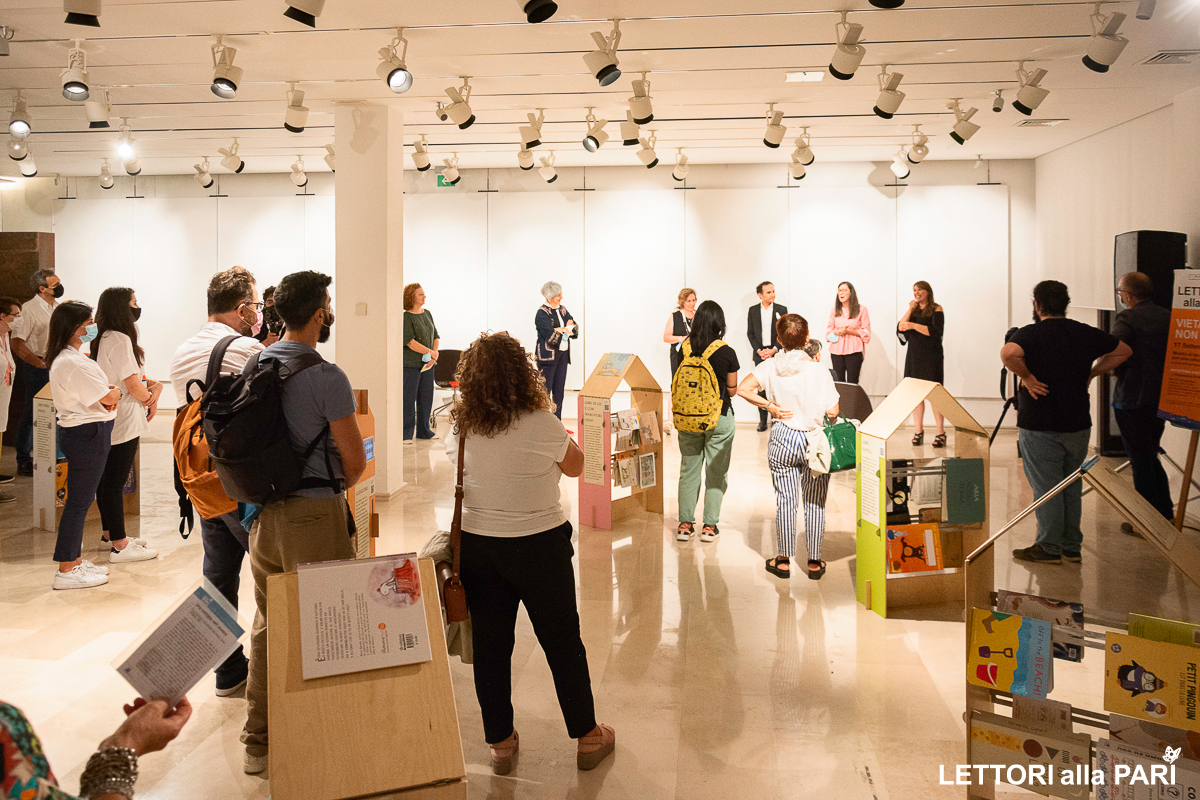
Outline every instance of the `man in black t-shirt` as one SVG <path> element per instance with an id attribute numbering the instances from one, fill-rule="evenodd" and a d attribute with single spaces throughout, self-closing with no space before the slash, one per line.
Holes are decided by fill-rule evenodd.
<path id="1" fill-rule="evenodd" d="M 1034 324 L 1021 328 L 1001 350 L 1003 365 L 1021 380 L 1017 423 L 1024 470 L 1035 497 L 1040 498 L 1078 468 L 1086 458 L 1090 439 L 1091 419 L 1088 389 L 1091 377 L 1114 369 L 1131 356 L 1131 347 L 1102 330 L 1065 317 L 1070 300 L 1067 287 L 1059 281 L 1041 281 L 1033 290 Z M 1064 560 L 1081 562 L 1081 481 L 1077 481 L 1037 509 L 1038 532 L 1035 545 L 1012 551 L 1017 560 L 1059 564 Z"/>

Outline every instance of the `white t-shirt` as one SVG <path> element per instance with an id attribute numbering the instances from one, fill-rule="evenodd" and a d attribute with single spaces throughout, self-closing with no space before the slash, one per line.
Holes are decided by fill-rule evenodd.
<path id="1" fill-rule="evenodd" d="M 761 336 L 762 344 L 764 349 L 770 349 L 773 335 L 771 327 L 773 312 L 773 303 L 765 306 L 760 301 L 759 305 L 761 328 Z"/>
<path id="2" fill-rule="evenodd" d="M 21 306 L 21 312 L 12 330 L 12 337 L 22 339 L 30 350 L 40 358 L 44 358 L 48 342 L 49 322 L 54 307 L 43 299 L 40 295 L 36 295 Z"/>
<path id="3" fill-rule="evenodd" d="M 566 456 L 570 437 L 560 420 L 548 411 L 534 411 L 522 416 L 507 430 L 492 437 L 468 435 L 465 446 L 464 491 L 462 529 L 473 534 L 501 537 L 517 537 L 530 535 L 556 528 L 568 520 L 560 504 L 559 482 L 562 476 L 558 463 Z M 453 467 L 457 470 L 458 434 L 452 431 L 446 439 L 447 453 Z"/>
<path id="4" fill-rule="evenodd" d="M 0 434 L 6 430 L 8 412 L 11 396 L 12 388 L 15 381 L 16 369 L 16 356 L 12 353 L 9 333 L 0 333 Z"/>
<path id="5" fill-rule="evenodd" d="M 74 347 L 68 345 L 55 358 L 49 370 L 49 380 L 59 423 L 63 427 L 75 427 L 94 422 L 103 422 L 115 419 L 116 411 L 107 411 L 99 402 L 110 390 L 109 382 L 100 366 Z"/>
<path id="6" fill-rule="evenodd" d="M 198 333 L 183 343 L 176 351 L 172 360 L 170 376 L 178 408 L 190 402 L 186 396 L 186 385 L 192 380 L 206 380 L 209 357 L 220 340 L 228 336 L 241 336 L 231 343 L 224 356 L 221 374 L 240 373 L 251 356 L 265 349 L 264 345 L 251 337 L 242 336 L 236 330 L 222 323 L 209 321 L 203 326 Z"/>
<path id="7" fill-rule="evenodd" d="M 809 431 L 823 427 L 825 411 L 838 403 L 840 398 L 829 370 L 811 359 L 807 354 L 799 349 L 780 353 L 756 366 L 752 373 L 761 386 L 766 390 L 768 399 L 794 415 L 790 418 L 776 421 L 796 430 Z"/>
<path id="8" fill-rule="evenodd" d="M 141 369 L 137 362 L 131 340 L 126 334 L 115 331 L 106 331 L 101 338 L 96 361 L 103 371 L 109 383 L 118 387 L 121 391 L 111 441 L 114 446 L 145 435 L 150 431 L 146 407 L 129 393 L 124 381 L 130 375 L 142 376 Z"/>

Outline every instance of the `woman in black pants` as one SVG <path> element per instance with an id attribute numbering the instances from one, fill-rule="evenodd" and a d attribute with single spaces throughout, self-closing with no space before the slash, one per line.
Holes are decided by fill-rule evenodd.
<path id="1" fill-rule="evenodd" d="M 507 775 L 516 760 L 519 743 L 511 698 L 511 665 L 518 606 L 524 604 L 551 670 L 569 736 L 577 740 L 577 768 L 593 769 L 616 747 L 613 728 L 597 724 L 585 649 L 581 638 L 573 568 L 572 527 L 558 500 L 561 476 L 578 477 L 583 471 L 583 454 L 552 411 L 544 382 L 520 344 L 505 333 L 484 334 L 462 354 L 457 373 L 459 396 L 451 415 L 452 430 L 445 447 L 456 469 L 461 439 L 464 453 L 461 576 L 472 620 L 475 686 L 494 773 Z"/>
<path id="2" fill-rule="evenodd" d="M 546 388 L 554 405 L 553 413 L 561 420 L 567 373 L 570 362 L 570 342 L 579 337 L 579 328 L 571 315 L 562 304 L 562 286 L 550 280 L 540 289 L 546 302 L 535 314 L 535 325 L 537 333 L 536 353 L 538 366 L 544 376 Z"/>
<path id="3" fill-rule="evenodd" d="M 59 522 L 54 557 L 59 567 L 52 586 L 57 590 L 89 588 L 107 583 L 107 569 L 80 558 L 85 518 L 95 496 L 108 456 L 111 435 L 120 391 L 110 384 L 100 367 L 79 350 L 96 336 L 91 307 L 79 301 L 67 301 L 56 306 L 50 320 L 45 361 L 49 368 L 49 380 L 59 425 L 58 444 L 67 461 L 67 498 Z M 40 463 L 37 468 L 50 468 Z"/>
<path id="4" fill-rule="evenodd" d="M 103 527 L 102 540 L 111 544 L 110 562 L 115 563 L 151 560 L 159 554 L 140 539 L 126 537 L 122 491 L 131 473 L 141 436 L 149 433 L 149 421 L 156 413 L 161 384 L 152 380 L 143 381 L 144 350 L 139 346 L 136 322 L 141 312 L 133 289 L 114 286 L 101 293 L 95 314 L 98 336 L 90 343 L 91 355 L 104 372 L 108 383 L 117 386 L 121 393 L 111 438 L 111 447 L 97 493 L 97 500 Z"/>

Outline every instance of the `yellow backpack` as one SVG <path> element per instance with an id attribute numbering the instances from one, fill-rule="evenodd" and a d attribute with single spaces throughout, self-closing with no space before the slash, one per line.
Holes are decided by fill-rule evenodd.
<path id="1" fill-rule="evenodd" d="M 709 357 L 726 343 L 716 339 L 705 350 L 701 356 L 693 355 L 690 341 L 684 341 L 681 348 L 683 359 L 672 381 L 672 407 L 675 427 L 678 431 L 700 433 L 714 429 L 719 421 L 723 404 L 718 378 L 709 361 Z"/>

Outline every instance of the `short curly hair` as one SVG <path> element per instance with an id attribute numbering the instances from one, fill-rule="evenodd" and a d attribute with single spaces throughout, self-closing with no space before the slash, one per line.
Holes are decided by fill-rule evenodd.
<path id="1" fill-rule="evenodd" d="M 411 311 L 415 304 L 415 293 L 422 288 L 420 284 L 415 282 L 405 285 L 403 292 L 403 307 L 405 311 Z"/>
<path id="2" fill-rule="evenodd" d="M 781 316 L 777 322 L 776 328 L 778 340 L 785 351 L 790 351 L 800 349 L 804 347 L 809 338 L 809 325 L 805 318 L 797 314 L 790 313 Z"/>
<path id="3" fill-rule="evenodd" d="M 452 427 L 461 435 L 470 434 L 491 437 L 507 430 L 523 415 L 533 411 L 553 411 L 554 405 L 546 390 L 544 378 L 530 356 L 514 338 L 503 332 L 483 334 L 461 354 L 456 373 L 459 395 L 451 414 Z"/>
<path id="4" fill-rule="evenodd" d="M 254 277 L 246 268 L 235 266 L 227 270 L 214 274 L 209 283 L 207 290 L 207 309 L 210 316 L 227 313 L 235 310 L 242 304 L 252 302 L 256 282 Z"/>

